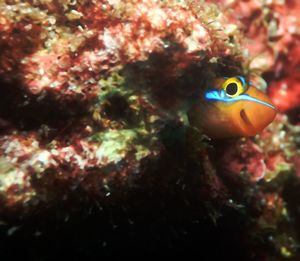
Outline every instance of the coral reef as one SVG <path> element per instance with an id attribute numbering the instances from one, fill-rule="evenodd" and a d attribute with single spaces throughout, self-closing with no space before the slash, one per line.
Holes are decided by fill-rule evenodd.
<path id="1" fill-rule="evenodd" d="M 4 103 L 1 111 L 3 120 L 9 127 L 4 127 L 1 139 L 2 165 L 9 172 L 4 174 L 1 187 L 3 207 L 19 206 L 30 209 L 31 201 L 35 205 L 43 198 L 46 202 L 52 198 L 46 191 L 42 198 L 33 184 L 33 180 L 38 180 L 38 191 L 43 185 L 42 180 L 50 175 L 56 182 L 69 180 L 69 186 L 73 191 L 74 183 L 89 193 L 95 193 L 104 196 L 110 193 L 110 183 L 117 184 L 125 182 L 134 173 L 139 173 L 142 160 L 158 158 L 165 148 L 158 136 L 168 121 L 184 126 L 184 107 L 183 100 L 188 98 L 196 88 L 194 83 L 183 89 L 187 73 L 194 74 L 188 70 L 200 70 L 209 63 L 216 64 L 215 60 L 226 57 L 238 55 L 238 48 L 230 43 L 228 33 L 221 32 L 205 19 L 203 13 L 212 10 L 189 10 L 189 6 L 182 3 L 159 3 L 155 1 L 129 1 L 122 3 L 118 1 L 98 1 L 94 3 L 82 2 L 75 5 L 68 1 L 64 3 L 17 3 L 2 4 L 1 9 L 2 17 L 1 21 L 2 49 L 1 64 Z M 25 37 L 28 42 L 18 45 L 19 39 Z M 159 71 L 161 76 L 157 77 Z"/>
<path id="2" fill-rule="evenodd" d="M 164 235 L 161 246 L 166 251 L 176 253 L 178 244 L 188 251 L 198 249 L 198 239 L 206 246 L 212 244 L 234 259 L 234 253 L 239 257 L 235 260 L 280 260 L 284 258 L 300 258 L 299 247 L 300 234 L 297 229 L 300 223 L 299 209 L 300 143 L 300 110 L 299 45 L 300 21 L 297 15 L 300 5 L 296 0 L 274 1 L 252 0 L 246 1 L 209 0 L 205 1 L 107 0 L 61 0 L 57 1 L 39 0 L 24 1 L 8 0 L 0 4 L 0 219 L 5 231 L 1 237 L 13 244 L 24 238 L 48 238 L 55 237 L 51 229 L 59 224 L 59 231 L 68 235 L 78 221 L 86 224 L 78 239 L 93 255 L 98 256 L 80 237 L 88 238 L 90 232 L 94 237 L 91 245 L 97 248 L 98 241 L 108 256 L 119 247 L 106 248 L 107 242 L 122 245 L 130 253 L 131 243 L 127 243 L 121 228 L 116 236 L 115 228 L 124 226 L 131 231 L 151 222 L 153 231 L 143 226 L 141 233 L 136 230 L 132 245 L 138 242 L 143 249 L 159 247 L 153 243 L 162 235 L 161 226 L 167 234 L 174 235 L 172 239 Z M 221 140 L 211 140 L 189 123 L 187 113 L 200 94 L 217 76 L 248 75 L 257 86 L 268 93 L 279 112 L 274 122 L 260 134 L 252 138 L 237 138 Z M 85 258 L 84 249 L 76 251 Z M 123 234 L 121 243 L 114 239 Z M 139 242 L 142 233 L 146 241 Z M 196 237 L 195 242 L 185 237 Z M 242 254 L 237 248 L 246 249 Z M 70 241 L 68 236 L 61 241 Z"/>

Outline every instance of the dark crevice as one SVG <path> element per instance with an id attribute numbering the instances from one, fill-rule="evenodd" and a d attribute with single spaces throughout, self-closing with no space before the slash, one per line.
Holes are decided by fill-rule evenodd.
<path id="1" fill-rule="evenodd" d="M 53 131 L 58 132 L 65 129 L 68 125 L 72 125 L 75 120 L 83 116 L 87 113 L 87 105 L 85 101 L 80 101 L 80 99 L 74 99 L 59 101 L 55 95 L 48 93 L 43 96 L 42 94 L 36 95 L 29 93 L 23 88 L 21 83 L 17 80 L 10 82 L 0 80 L 0 128 L 3 132 L 12 129 L 16 129 L 22 131 L 29 131 L 33 130 L 46 131 Z"/>

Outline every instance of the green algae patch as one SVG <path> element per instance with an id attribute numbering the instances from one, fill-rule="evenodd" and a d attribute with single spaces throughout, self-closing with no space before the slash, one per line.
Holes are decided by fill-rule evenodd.
<path id="1" fill-rule="evenodd" d="M 140 130 L 134 129 L 130 130 L 126 129 L 120 130 L 115 130 L 109 129 L 107 131 L 95 134 L 91 139 L 100 143 L 99 148 L 97 149 L 95 154 L 97 158 L 105 158 L 108 162 L 112 162 L 116 163 L 124 159 L 129 151 L 134 151 L 136 159 L 137 161 L 149 155 L 151 150 L 145 145 L 140 144 L 138 143 L 143 141 L 140 138 Z"/>

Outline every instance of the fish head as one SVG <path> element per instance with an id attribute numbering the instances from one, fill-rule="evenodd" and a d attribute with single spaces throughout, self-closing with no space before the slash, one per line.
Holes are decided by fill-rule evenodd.
<path id="1" fill-rule="evenodd" d="M 253 85 L 247 82 L 243 76 L 238 76 L 234 77 L 217 79 L 213 88 L 207 89 L 203 94 L 199 103 L 195 105 L 195 112 L 192 118 L 199 127 L 211 138 L 216 138 L 237 137 L 235 136 L 246 137 L 253 136 L 260 132 L 273 121 L 276 115 L 276 109 L 266 94 L 259 90 Z"/>

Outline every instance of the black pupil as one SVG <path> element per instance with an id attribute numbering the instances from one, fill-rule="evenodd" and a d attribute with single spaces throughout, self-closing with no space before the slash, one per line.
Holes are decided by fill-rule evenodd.
<path id="1" fill-rule="evenodd" d="M 228 95 L 235 95 L 237 93 L 238 89 L 238 87 L 236 83 L 231 83 L 227 85 L 226 92 Z"/>

